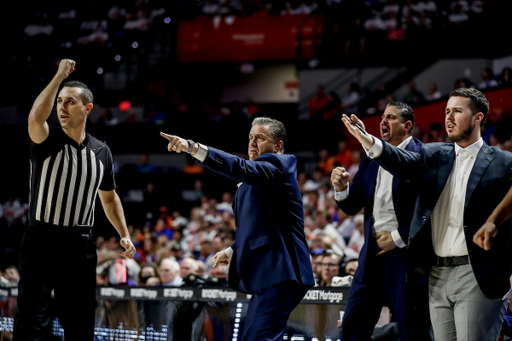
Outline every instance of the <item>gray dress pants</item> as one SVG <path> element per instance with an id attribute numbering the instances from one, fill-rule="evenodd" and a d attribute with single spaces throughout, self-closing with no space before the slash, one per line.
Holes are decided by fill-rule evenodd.
<path id="1" fill-rule="evenodd" d="M 429 279 L 429 309 L 436 341 L 447 341 L 451 340 L 468 341 L 497 341 L 501 329 L 508 300 L 496 299 L 489 299 L 482 292 L 479 287 L 470 264 L 465 265 L 446 267 L 434 266 L 431 271 Z"/>

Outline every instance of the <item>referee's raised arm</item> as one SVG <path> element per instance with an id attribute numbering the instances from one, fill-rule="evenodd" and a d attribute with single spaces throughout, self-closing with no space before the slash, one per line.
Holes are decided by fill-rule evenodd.
<path id="1" fill-rule="evenodd" d="M 49 127 L 46 121 L 51 113 L 60 84 L 75 70 L 75 61 L 67 59 L 62 59 L 57 72 L 52 80 L 36 99 L 33 105 L 28 118 L 28 129 L 31 140 L 35 143 L 41 143 L 49 136 Z"/>

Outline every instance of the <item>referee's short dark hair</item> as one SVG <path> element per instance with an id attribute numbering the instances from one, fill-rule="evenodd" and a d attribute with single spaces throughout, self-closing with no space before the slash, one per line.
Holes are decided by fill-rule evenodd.
<path id="1" fill-rule="evenodd" d="M 262 125 L 267 126 L 270 134 L 272 138 L 275 143 L 282 141 L 283 145 L 280 152 L 284 153 L 286 142 L 286 130 L 283 123 L 277 120 L 265 117 L 259 117 L 252 122 L 252 126 L 258 125 Z"/>
<path id="2" fill-rule="evenodd" d="M 82 90 L 80 96 L 84 105 L 86 105 L 90 103 L 93 103 L 93 95 L 90 89 L 83 82 L 75 80 L 73 80 L 67 82 L 63 84 L 63 88 L 66 87 L 70 87 L 79 88 Z"/>
<path id="3" fill-rule="evenodd" d="M 413 109 L 407 104 L 402 102 L 391 102 L 387 104 L 387 107 L 392 106 L 396 108 L 398 112 L 402 119 L 402 123 L 404 123 L 408 121 L 411 121 L 412 125 L 411 126 L 410 133 L 412 134 L 413 129 L 415 124 L 415 118 Z"/>

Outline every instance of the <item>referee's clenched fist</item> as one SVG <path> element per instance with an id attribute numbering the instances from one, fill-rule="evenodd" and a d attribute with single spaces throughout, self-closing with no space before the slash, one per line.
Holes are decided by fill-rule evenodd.
<path id="1" fill-rule="evenodd" d="M 344 167 L 337 167 L 332 171 L 331 176 L 331 181 L 333 186 L 336 191 L 337 192 L 341 192 L 346 190 L 348 186 L 350 175 L 346 170 Z"/>

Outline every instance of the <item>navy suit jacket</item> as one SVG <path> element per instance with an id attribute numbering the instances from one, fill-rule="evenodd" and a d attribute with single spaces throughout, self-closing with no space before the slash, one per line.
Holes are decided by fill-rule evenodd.
<path id="1" fill-rule="evenodd" d="M 509 279 L 512 268 L 512 243 L 510 218 L 499 227 L 492 250 L 486 251 L 474 244 L 472 240 L 474 235 L 507 193 L 512 184 L 512 154 L 484 144 L 478 154 L 468 181 L 464 209 L 464 231 L 471 265 L 480 288 L 488 298 L 502 297 L 510 287 Z M 383 153 L 375 161 L 396 176 L 408 179 L 420 179 L 420 188 L 409 235 L 408 262 L 408 269 L 428 275 L 435 260 L 435 255 L 432 242 L 431 223 L 431 215 L 452 170 L 455 158 L 455 147 L 453 143 L 425 143 L 419 153 L 413 153 L 396 148 L 384 142 Z"/>
<path id="2" fill-rule="evenodd" d="M 365 242 L 359 256 L 359 264 L 363 271 L 367 270 L 366 264 L 371 258 L 375 257 L 375 249 L 368 255 L 369 238 L 371 235 L 371 231 L 374 201 L 374 197 L 379 166 L 375 161 L 369 158 L 364 154 L 358 170 L 349 189 L 349 196 L 344 200 L 336 203 L 347 215 L 355 215 L 364 207 L 364 238 Z M 402 179 L 394 176 L 392 187 L 392 195 L 394 208 L 398 223 L 398 231 L 403 241 L 407 243 L 410 225 L 412 218 L 419 187 L 417 183 L 408 179 Z M 419 152 L 422 144 L 419 140 L 413 138 L 407 145 L 405 149 L 414 152 Z"/>
<path id="3" fill-rule="evenodd" d="M 233 207 L 237 225 L 235 242 L 232 246 L 233 250 L 228 280 L 231 287 L 236 290 L 248 293 L 288 281 L 293 281 L 308 287 L 313 286 L 314 281 L 308 247 L 304 232 L 303 205 L 297 180 L 296 156 L 266 153 L 253 161 L 245 160 L 214 148 L 209 147 L 208 155 L 203 164 L 214 171 L 243 183 L 239 188 L 233 200 Z"/>

